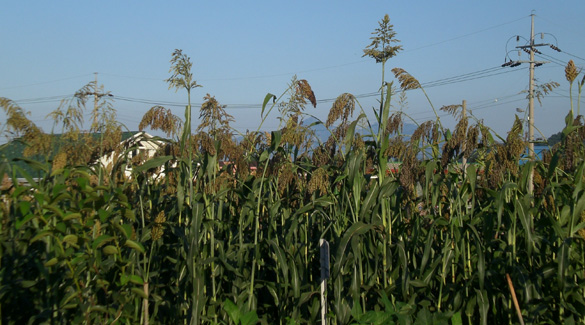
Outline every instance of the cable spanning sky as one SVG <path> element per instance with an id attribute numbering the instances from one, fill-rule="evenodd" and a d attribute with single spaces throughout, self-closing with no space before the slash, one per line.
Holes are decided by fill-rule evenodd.
<path id="1" fill-rule="evenodd" d="M 577 0 L 559 2 L 543 1 L 416 1 L 299 1 L 100 1 L 13 1 L 3 5 L 0 11 L 0 96 L 16 101 L 44 131 L 50 132 L 54 124 L 45 117 L 57 107 L 62 99 L 68 98 L 98 75 L 98 84 L 112 94 L 119 122 L 130 130 L 136 130 L 144 113 L 154 105 L 165 106 L 182 118 L 187 98 L 186 92 L 169 90 L 165 81 L 169 76 L 171 53 L 178 48 L 192 59 L 194 78 L 204 87 L 193 90 L 192 101 L 197 111 L 207 93 L 214 96 L 236 120 L 232 125 L 239 132 L 258 129 L 262 102 L 267 93 L 279 95 L 286 89 L 293 76 L 309 81 L 318 101 L 317 108 L 307 105 L 306 112 L 325 121 L 334 99 L 345 92 L 355 95 L 364 111 L 373 119 L 382 77 L 381 65 L 362 55 L 378 22 L 388 14 L 404 50 L 386 63 L 385 81 L 394 81 L 391 68 L 402 67 L 420 81 L 428 95 L 430 102 L 420 90 L 407 91 L 405 103 L 400 104 L 398 95 L 393 102 L 395 110 L 401 109 L 418 123 L 434 118 L 433 109 L 466 101 L 471 114 L 505 137 L 515 118 L 526 119 L 529 76 L 527 63 L 514 68 L 500 66 L 508 60 L 528 60 L 529 56 L 515 47 L 525 45 L 530 36 L 530 15 L 535 14 L 536 42 L 556 45 L 562 52 L 541 46 L 535 60 L 548 62 L 535 69 L 536 84 L 556 81 L 561 85 L 536 103 L 535 124 L 542 136 L 547 137 L 563 129 L 565 116 L 570 108 L 569 86 L 563 69 L 571 58 L 579 68 L 585 67 L 585 2 Z M 276 109 L 262 130 L 276 129 L 279 123 Z M 445 126 L 453 127 L 455 121 L 449 115 L 439 113 Z M 573 85 L 574 106 L 577 110 L 577 86 Z M 7 118 L 0 111 L 0 128 Z M 195 110 L 193 125 L 199 124 Z M 580 100 L 585 112 L 585 99 Z"/>

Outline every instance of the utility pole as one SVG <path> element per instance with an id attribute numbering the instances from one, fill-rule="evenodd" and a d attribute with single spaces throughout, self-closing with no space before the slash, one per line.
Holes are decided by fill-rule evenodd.
<path id="1" fill-rule="evenodd" d="M 94 72 L 95 76 L 94 89 L 94 109 L 93 113 L 94 117 L 93 121 L 93 125 L 96 126 L 98 125 L 98 120 L 97 122 L 98 114 L 97 116 L 98 106 L 98 73 L 96 72 Z"/>
<path id="2" fill-rule="evenodd" d="M 93 118 L 91 129 L 96 128 L 97 128 L 98 124 L 98 118 L 99 102 L 100 98 L 106 96 L 112 97 L 115 95 L 113 95 L 109 92 L 101 93 L 99 92 L 98 81 L 98 72 L 94 72 L 95 78 L 94 80 L 93 91 L 87 91 L 82 93 L 81 95 L 85 98 L 89 97 L 91 95 L 95 96 L 94 97 L 94 107 L 92 112 Z"/>
<path id="3" fill-rule="evenodd" d="M 529 101 L 528 134 L 528 153 L 530 161 L 534 161 L 535 157 L 534 144 L 535 141 L 534 136 L 534 83 L 534 71 L 536 67 L 549 62 L 543 61 L 535 61 L 535 53 L 540 54 L 542 53 L 536 47 L 547 46 L 558 52 L 562 51 L 555 45 L 544 43 L 536 44 L 534 36 L 535 35 L 534 28 L 534 13 L 531 14 L 531 27 L 530 38 L 527 45 L 519 46 L 514 47 L 518 50 L 519 54 L 523 51 L 529 54 L 529 61 L 523 61 L 519 60 L 513 61 L 511 59 L 502 65 L 502 67 L 508 66 L 511 67 L 516 67 L 523 63 L 529 63 L 529 93 L 528 97 Z M 528 188 L 529 194 L 532 194 L 534 189 L 534 169 L 532 166 L 529 173 Z M 517 43 L 520 39 L 520 36 L 515 36 Z M 508 52 L 506 55 L 506 59 L 508 59 Z M 544 37 L 544 32 L 541 36 Z"/>
<path id="4" fill-rule="evenodd" d="M 462 164 L 463 173 L 464 177 L 466 176 L 467 160 L 466 156 L 465 158 L 466 145 L 464 141 L 462 145 L 461 152 L 463 153 Z M 462 103 L 462 119 L 467 119 L 466 112 L 467 107 L 466 104 L 466 100 L 463 100 Z"/>
<path id="5" fill-rule="evenodd" d="M 529 81 L 529 122 L 528 120 L 529 128 L 529 140 L 528 149 L 529 153 L 530 161 L 534 161 L 535 156 L 534 147 L 534 65 L 535 67 L 534 58 L 534 14 L 531 14 L 531 29 L 530 44 Z M 534 169 L 532 166 L 530 169 L 528 183 L 528 193 L 531 194 L 533 193 L 534 185 L 533 181 L 534 177 Z"/>

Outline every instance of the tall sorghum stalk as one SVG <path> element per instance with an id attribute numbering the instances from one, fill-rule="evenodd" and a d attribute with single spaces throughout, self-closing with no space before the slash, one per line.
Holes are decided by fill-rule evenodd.
<path id="1" fill-rule="evenodd" d="M 189 57 L 182 53 L 182 50 L 177 49 L 173 52 L 171 61 L 171 67 L 169 71 L 172 73 L 171 77 L 166 80 L 169 84 L 169 89 L 175 89 L 176 92 L 180 89 L 185 89 L 187 92 L 187 105 L 185 111 L 185 121 L 180 142 L 180 147 L 181 155 L 188 155 L 182 158 L 187 158 L 186 167 L 188 171 L 189 179 L 188 177 L 189 190 L 187 194 L 187 206 L 191 207 L 191 202 L 193 194 L 193 158 L 191 126 L 192 119 L 191 98 L 191 90 L 202 86 L 197 84 L 196 80 L 193 80 L 193 75 L 191 71 L 192 63 Z"/>
<path id="2" fill-rule="evenodd" d="M 371 42 L 363 51 L 363 56 L 367 56 L 375 59 L 376 63 L 382 63 L 382 77 L 380 91 L 380 108 L 377 114 L 379 127 L 377 140 L 380 146 L 379 151 L 379 172 L 378 174 L 380 186 L 384 179 L 385 175 L 387 160 L 382 158 L 388 142 L 388 138 L 385 126 L 389 115 L 390 101 L 384 97 L 385 88 L 387 88 L 389 97 L 391 90 L 391 86 L 386 86 L 385 75 L 385 65 L 387 60 L 397 55 L 402 49 L 401 45 L 393 45 L 391 44 L 400 42 L 396 37 L 396 33 L 393 29 L 394 25 L 390 24 L 390 19 L 388 13 L 378 23 L 379 27 L 372 33 Z M 387 263 L 386 258 L 386 250 L 392 240 L 391 218 L 387 212 L 388 208 L 387 202 L 383 202 L 381 207 L 383 226 L 388 229 L 387 236 L 383 236 L 386 240 L 383 251 L 384 257 L 383 263 L 384 273 L 384 284 L 387 281 L 386 276 Z"/>

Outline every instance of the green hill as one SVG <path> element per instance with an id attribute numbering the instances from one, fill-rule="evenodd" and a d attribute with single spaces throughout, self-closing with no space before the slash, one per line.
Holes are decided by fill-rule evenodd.
<path id="1" fill-rule="evenodd" d="M 62 134 L 54 134 L 51 138 L 52 145 L 51 146 L 52 150 L 47 156 L 43 155 L 37 155 L 26 157 L 25 158 L 23 153 L 27 145 L 20 137 L 0 146 L 0 163 L 4 164 L 8 164 L 12 167 L 17 165 L 19 167 L 32 177 L 39 177 L 42 173 L 35 169 L 29 164 L 20 159 L 27 159 L 43 163 L 47 162 L 51 162 L 58 151 L 60 146 Z M 135 135 L 138 131 L 122 132 L 121 142 Z M 92 137 L 97 140 L 101 138 L 99 133 L 93 133 Z M 17 173 L 16 177 L 23 177 L 24 175 Z"/>

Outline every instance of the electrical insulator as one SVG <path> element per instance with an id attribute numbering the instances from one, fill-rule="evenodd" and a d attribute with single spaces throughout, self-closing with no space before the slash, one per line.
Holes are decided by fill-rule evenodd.
<path id="1" fill-rule="evenodd" d="M 540 62 L 539 63 L 535 63 L 535 67 L 538 67 L 544 64 Z"/>

